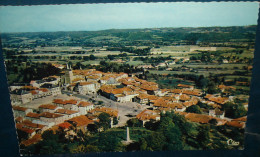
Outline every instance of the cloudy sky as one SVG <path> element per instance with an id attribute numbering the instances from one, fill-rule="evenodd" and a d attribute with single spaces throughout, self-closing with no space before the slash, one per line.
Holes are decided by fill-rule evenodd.
<path id="1" fill-rule="evenodd" d="M 122 29 L 129 28 L 149 28 L 172 27 L 192 27 L 215 26 L 236 26 L 253 25 L 257 24 L 259 3 L 255 2 L 217 2 L 205 3 L 183 2 L 177 3 L 144 3 L 110 4 L 84 4 L 62 5 L 21 6 L 6 6 L 0 7 L 0 32 L 31 32 L 54 31 L 88 31 L 95 30 L 114 29 L 118 28 Z"/>

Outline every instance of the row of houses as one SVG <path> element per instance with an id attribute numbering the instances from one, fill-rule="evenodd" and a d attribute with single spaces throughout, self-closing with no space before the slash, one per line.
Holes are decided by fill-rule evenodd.
<path id="1" fill-rule="evenodd" d="M 36 140 L 32 140 L 37 134 L 41 134 L 46 130 L 52 128 L 56 126 L 60 127 L 64 129 L 69 128 L 72 126 L 77 129 L 79 129 L 86 133 L 88 125 L 93 124 L 96 120 L 98 123 L 98 115 L 101 113 L 107 113 L 112 117 L 111 120 L 115 117 L 118 118 L 118 111 L 113 109 L 103 107 L 95 108 L 93 104 L 89 102 L 72 99 L 67 100 L 59 99 L 54 99 L 51 104 L 44 104 L 39 106 L 37 110 L 23 107 L 19 106 L 13 106 L 13 110 L 16 122 L 17 130 L 27 133 L 28 136 L 25 143 L 32 143 L 30 141 L 38 141 Z M 111 121 L 111 127 L 113 127 L 113 121 Z"/>
<path id="2" fill-rule="evenodd" d="M 14 84 L 10 86 L 10 95 L 12 104 L 15 105 L 23 104 L 28 103 L 36 99 L 48 96 L 55 96 L 61 94 L 61 88 L 59 87 L 59 83 L 61 78 L 58 76 L 52 76 L 44 78 L 41 80 L 33 80 L 29 83 L 31 84 Z"/>

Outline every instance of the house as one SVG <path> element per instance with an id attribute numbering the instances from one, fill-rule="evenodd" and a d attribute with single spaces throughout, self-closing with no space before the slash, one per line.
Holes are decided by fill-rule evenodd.
<path id="1" fill-rule="evenodd" d="M 70 119 L 74 117 L 80 116 L 80 113 L 77 111 L 70 110 L 64 109 L 58 109 L 54 112 L 61 115 L 64 115 L 64 120 L 66 120 Z"/>
<path id="2" fill-rule="evenodd" d="M 11 100 L 12 104 L 24 104 L 32 101 L 33 97 L 31 93 L 27 91 L 22 89 L 17 89 L 19 90 L 15 90 L 11 92 L 10 93 Z"/>
<path id="3" fill-rule="evenodd" d="M 100 89 L 99 93 L 104 96 L 110 99 L 110 96 L 114 88 L 115 90 L 116 86 L 112 85 L 102 85 L 100 88 Z"/>
<path id="4" fill-rule="evenodd" d="M 98 87 L 95 83 L 89 82 L 81 82 L 77 84 L 78 90 L 79 93 L 84 95 L 89 94 L 95 94 L 97 92 L 98 88 Z"/>
<path id="5" fill-rule="evenodd" d="M 79 116 L 72 118 L 66 121 L 68 122 L 74 126 L 77 128 L 75 129 L 82 130 L 84 132 L 88 131 L 87 130 L 87 127 L 88 125 L 93 123 L 94 122 L 86 117 L 87 116 L 82 115 L 80 116 Z"/>
<path id="6" fill-rule="evenodd" d="M 33 144 L 35 144 L 42 140 L 41 135 L 42 134 L 35 134 L 35 135 L 30 138 L 31 139 L 21 141 L 21 145 L 24 145 L 25 147 L 29 146 Z"/>
<path id="7" fill-rule="evenodd" d="M 34 129 L 30 129 L 26 127 L 23 126 L 25 125 L 18 123 L 16 123 L 16 129 L 20 131 L 25 133 L 26 135 L 26 139 L 28 139 L 32 137 L 36 134 L 36 131 Z"/>
<path id="8" fill-rule="evenodd" d="M 54 125 L 60 124 L 60 123 L 64 122 L 65 119 L 63 118 L 65 118 L 64 115 L 58 114 L 56 113 L 44 112 L 40 114 L 40 120 L 44 122 L 50 123 L 54 123 Z"/>
<path id="9" fill-rule="evenodd" d="M 213 118 L 210 116 L 201 114 L 191 113 L 187 113 L 185 116 L 185 118 L 193 122 L 201 123 L 204 124 L 209 123 L 209 121 Z"/>
<path id="10" fill-rule="evenodd" d="M 162 97 L 163 96 L 167 95 L 169 92 L 169 90 L 167 89 L 157 89 L 159 90 L 155 91 L 155 95 L 158 96 Z"/>
<path id="11" fill-rule="evenodd" d="M 178 96 L 177 95 L 176 99 L 184 102 L 184 101 L 188 101 L 191 100 L 191 97 L 185 94 L 182 94 Z"/>
<path id="12" fill-rule="evenodd" d="M 158 112 L 151 110 L 146 109 L 144 110 L 137 115 L 136 118 L 142 122 L 142 123 L 144 127 L 145 123 L 151 120 L 155 120 L 156 121 L 160 120 L 160 116 Z"/>
<path id="13" fill-rule="evenodd" d="M 55 99 L 53 100 L 53 104 L 54 104 L 60 107 L 65 109 L 78 111 L 78 107 L 77 105 L 78 101 L 74 99 L 65 100 L 59 99 Z"/>
<path id="14" fill-rule="evenodd" d="M 56 110 L 62 108 L 52 104 L 44 104 L 39 106 L 39 110 L 42 114 L 42 112 L 47 112 L 54 113 Z"/>
<path id="15" fill-rule="evenodd" d="M 26 114 L 25 119 L 27 119 L 31 121 L 40 119 L 40 114 L 32 112 L 30 112 Z"/>
<path id="16" fill-rule="evenodd" d="M 20 117 L 24 118 L 29 112 L 32 112 L 32 109 L 27 108 L 19 106 L 13 106 L 12 109 L 13 107 L 14 117 Z"/>
<path id="17" fill-rule="evenodd" d="M 79 115 L 86 115 L 88 111 L 92 110 L 93 108 L 94 110 L 94 105 L 93 104 L 89 102 L 82 101 L 77 104 L 79 113 L 81 114 Z"/>
<path id="18" fill-rule="evenodd" d="M 136 100 L 134 101 L 142 105 L 148 105 L 149 101 L 148 97 L 150 96 L 147 94 L 140 94 L 136 96 L 134 100 Z"/>
<path id="19" fill-rule="evenodd" d="M 35 130 L 36 133 L 43 133 L 46 129 L 47 131 L 48 127 L 44 125 L 33 123 L 33 122 L 29 120 L 25 120 L 22 122 L 18 124 L 20 124 L 24 127 L 22 128 L 26 128 Z"/>
<path id="20" fill-rule="evenodd" d="M 13 83 L 13 84 L 9 86 L 11 92 L 12 91 L 17 90 L 23 88 L 25 86 L 29 86 L 29 84 L 25 83 Z"/>
<path id="21" fill-rule="evenodd" d="M 73 126 L 69 123 L 67 122 L 63 122 L 65 123 L 62 123 L 58 125 L 59 127 L 60 128 L 65 131 L 67 131 Z"/>
<path id="22" fill-rule="evenodd" d="M 223 119 L 224 117 L 224 111 L 222 111 L 218 108 L 216 108 L 212 110 L 209 110 L 209 115 L 215 117 L 217 117 Z"/>
<path id="23" fill-rule="evenodd" d="M 46 82 L 43 80 L 31 80 L 30 83 L 31 86 L 35 87 L 40 88 L 40 86 L 44 84 Z"/>
<path id="24" fill-rule="evenodd" d="M 49 84 L 58 85 L 60 80 L 59 77 L 55 76 L 57 77 L 51 76 L 49 77 L 43 78 L 43 80 L 44 82 Z"/>
<path id="25" fill-rule="evenodd" d="M 115 117 L 118 118 L 118 114 L 119 116 L 118 111 L 118 110 L 110 108 L 102 107 L 98 108 L 96 108 L 91 111 L 92 113 L 93 114 L 98 116 L 98 115 L 102 113 L 106 113 L 110 115 L 111 117 Z"/>
<path id="26" fill-rule="evenodd" d="M 55 85 L 50 83 L 46 83 L 41 86 L 39 87 L 41 88 L 48 89 L 51 93 L 52 96 L 55 96 L 61 94 L 61 90 L 59 86 L 57 85 Z"/>
<path id="27" fill-rule="evenodd" d="M 239 117 L 241 118 L 234 119 L 229 122 L 227 122 L 227 125 L 230 126 L 238 128 L 245 128 L 245 125 L 247 120 L 247 116 L 243 116 L 245 117 Z"/>

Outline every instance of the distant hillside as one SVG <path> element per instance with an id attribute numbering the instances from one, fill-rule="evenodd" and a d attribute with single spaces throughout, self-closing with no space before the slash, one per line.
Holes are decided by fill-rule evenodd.
<path id="1" fill-rule="evenodd" d="M 185 41 L 191 44 L 195 44 L 198 42 L 227 42 L 237 40 L 242 40 L 251 42 L 255 40 L 256 26 L 244 26 L 222 27 L 204 27 L 192 28 L 188 27 L 176 28 L 158 28 L 136 29 L 114 29 L 98 31 L 86 31 L 64 32 L 46 32 L 24 33 L 5 33 L 1 34 L 2 41 L 6 44 L 14 44 L 18 42 L 23 42 L 27 40 L 35 40 L 30 42 L 32 44 L 39 45 L 43 44 L 48 45 L 63 44 L 70 46 L 112 46 L 130 46 L 136 44 L 137 40 L 141 45 L 147 45 L 151 44 L 160 45 L 165 42 L 168 43 Z"/>

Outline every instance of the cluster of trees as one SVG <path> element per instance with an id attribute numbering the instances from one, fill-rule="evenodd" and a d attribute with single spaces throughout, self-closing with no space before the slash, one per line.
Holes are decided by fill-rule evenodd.
<path id="1" fill-rule="evenodd" d="M 223 109 L 225 112 L 225 116 L 231 118 L 236 119 L 234 118 L 239 118 L 247 115 L 247 112 L 245 108 L 241 103 L 236 103 L 228 102 L 223 105 Z"/>
<path id="2" fill-rule="evenodd" d="M 202 125 L 196 126 L 186 120 L 183 116 L 176 114 L 172 112 L 166 112 L 165 114 L 161 114 L 161 120 L 156 122 L 152 120 L 145 123 L 145 128 L 152 131 L 150 134 L 143 136 L 137 141 L 134 143 L 135 147 L 132 146 L 132 151 L 135 150 L 150 151 L 173 150 L 194 149 L 213 149 L 211 145 L 210 136 L 210 125 Z M 132 119 L 127 122 L 128 126 L 135 127 L 140 127 L 142 124 L 136 119 Z"/>
<path id="3" fill-rule="evenodd" d="M 121 58 L 119 57 L 126 58 L 127 56 L 127 54 L 126 53 L 122 53 L 118 55 L 107 55 L 107 58 L 110 60 L 114 60 L 116 58 Z"/>
<path id="4" fill-rule="evenodd" d="M 28 83 L 32 80 L 38 80 L 48 76 L 55 75 L 59 74 L 61 71 L 60 69 L 53 66 L 49 63 L 41 63 L 27 62 L 15 61 L 11 60 L 13 61 L 6 61 L 7 75 L 9 83 L 12 84 L 13 82 L 20 83 L 25 82 L 23 83 Z"/>
<path id="5" fill-rule="evenodd" d="M 110 51 L 114 51 L 127 52 L 135 54 L 139 56 L 147 55 L 149 54 L 151 49 L 150 47 L 146 48 L 138 48 L 130 47 L 126 47 L 122 46 L 124 47 L 108 47 L 107 50 Z"/>
<path id="6" fill-rule="evenodd" d="M 143 61 L 145 63 L 150 63 L 155 65 L 156 64 L 164 62 L 167 60 L 172 60 L 171 56 L 167 56 L 169 57 L 136 57 L 132 60 L 137 61 Z"/>

